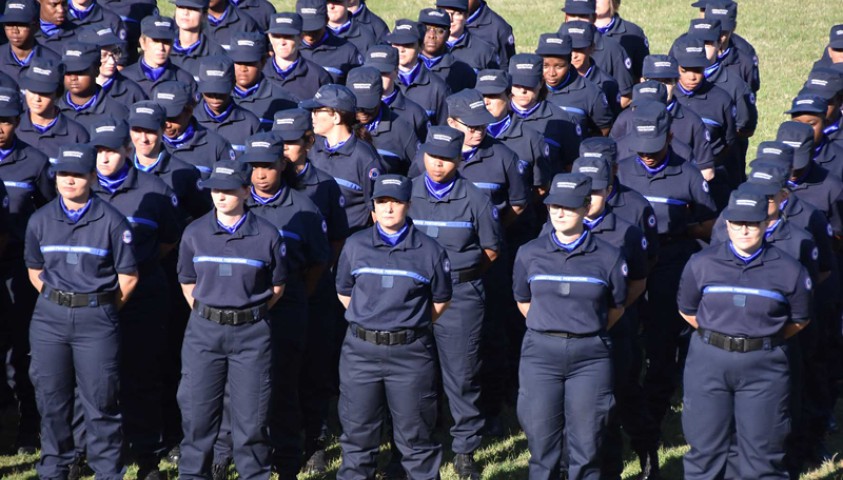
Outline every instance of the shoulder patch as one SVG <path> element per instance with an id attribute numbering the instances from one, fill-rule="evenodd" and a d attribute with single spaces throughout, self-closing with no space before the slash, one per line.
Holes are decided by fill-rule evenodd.
<path id="1" fill-rule="evenodd" d="M 287 249 L 286 242 L 281 242 L 280 248 L 279 250 L 282 257 L 286 257 L 287 251 Z"/>
<path id="2" fill-rule="evenodd" d="M 499 213 L 498 209 L 494 206 L 492 206 L 491 209 L 491 215 L 494 220 L 499 220 Z"/>
<path id="3" fill-rule="evenodd" d="M 327 233 L 328 229 L 326 221 L 323 219 L 321 223 L 321 226 L 323 233 Z"/>
<path id="4" fill-rule="evenodd" d="M 124 230 L 122 234 L 122 239 L 123 243 L 128 244 L 126 245 L 131 244 L 133 239 L 132 234 L 130 230 Z"/>
<path id="5" fill-rule="evenodd" d="M 515 45 L 515 39 L 514 34 L 510 34 L 507 40 L 509 45 Z"/>
<path id="6" fill-rule="evenodd" d="M 710 143 L 711 141 L 711 134 L 710 132 L 706 127 L 705 132 L 705 137 L 706 141 Z"/>
<path id="7" fill-rule="evenodd" d="M 734 120 L 735 117 L 736 119 L 737 113 L 737 107 L 733 105 L 731 110 L 731 114 Z"/>
<path id="8" fill-rule="evenodd" d="M 583 133 L 581 125 L 578 122 L 575 126 L 576 134 L 580 137 L 582 137 Z"/>
<path id="9" fill-rule="evenodd" d="M 642 249 L 646 251 L 648 247 L 648 243 L 646 239 L 647 238 L 642 237 L 641 241 L 641 245 Z"/>
<path id="10" fill-rule="evenodd" d="M 371 168 L 368 174 L 369 179 L 373 181 L 381 174 L 377 168 Z"/>
<path id="11" fill-rule="evenodd" d="M 174 207 L 178 207 L 179 204 L 177 196 L 174 194 L 172 194 L 170 200 L 171 198 L 171 202 Z"/>
<path id="12" fill-rule="evenodd" d="M 805 282 L 805 286 L 807 290 L 811 290 L 812 288 L 812 282 L 810 278 L 811 277 L 806 277 Z"/>
<path id="13" fill-rule="evenodd" d="M 5 195 L 2 202 L 3 208 L 4 208 L 8 209 L 10 204 L 10 198 L 7 194 L 6 197 Z"/>
<path id="14" fill-rule="evenodd" d="M 703 179 L 702 186 L 703 190 L 707 193 L 709 193 L 710 192 L 710 188 L 708 182 L 704 180 Z"/>
<path id="15" fill-rule="evenodd" d="M 644 45 L 648 48 L 650 47 L 648 38 L 646 37 L 644 37 Z"/>
<path id="16" fill-rule="evenodd" d="M 543 152 L 546 158 L 550 156 L 550 148 L 548 144 L 546 142 L 544 145 Z"/>
<path id="17" fill-rule="evenodd" d="M 650 228 L 655 228 L 657 225 L 657 220 L 654 214 L 652 214 L 648 217 L 647 222 L 648 226 L 652 227 Z"/>
<path id="18" fill-rule="evenodd" d="M 236 160 L 236 155 L 234 150 L 233 149 L 229 149 L 229 156 L 232 161 Z"/>
<path id="19" fill-rule="evenodd" d="M 632 66 L 631 58 L 627 57 L 624 60 L 624 64 L 627 69 L 627 70 L 631 70 Z"/>
<path id="20" fill-rule="evenodd" d="M 450 273 L 451 269 L 451 265 L 449 259 L 445 258 L 443 261 L 443 269 L 445 272 L 446 273 Z"/>
<path id="21" fill-rule="evenodd" d="M 519 159 L 517 163 L 517 167 L 519 174 L 524 175 L 528 170 L 530 166 L 529 162 L 528 161 Z"/>
<path id="22" fill-rule="evenodd" d="M 621 266 L 621 271 L 624 277 L 627 277 L 628 275 L 628 266 L 626 262 L 623 262 Z"/>
<path id="23" fill-rule="evenodd" d="M 608 106 L 609 103 L 608 102 L 607 96 L 603 93 L 601 93 L 600 98 L 604 106 Z"/>
<path id="24" fill-rule="evenodd" d="M 756 103 L 756 97 L 754 93 L 749 93 L 749 100 L 750 104 L 755 105 Z"/>
<path id="25" fill-rule="evenodd" d="M 815 247 L 812 249 L 811 256 L 814 261 L 818 260 L 819 253 L 817 247 Z"/>
<path id="26" fill-rule="evenodd" d="M 827 224 L 826 230 L 829 237 L 833 237 L 833 230 L 831 225 L 829 224 Z"/>
<path id="27" fill-rule="evenodd" d="M 344 196 L 340 194 L 338 202 L 340 207 L 343 208 L 345 208 L 346 204 L 346 200 Z"/>

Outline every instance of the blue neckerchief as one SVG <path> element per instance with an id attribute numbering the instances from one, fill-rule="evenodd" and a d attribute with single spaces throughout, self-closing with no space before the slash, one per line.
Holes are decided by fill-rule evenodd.
<path id="1" fill-rule="evenodd" d="M 526 110 L 523 110 L 516 105 L 512 101 L 510 104 L 514 113 L 520 117 L 520 118 L 525 119 L 529 117 L 536 111 L 537 111 L 542 104 L 542 102 L 539 102 L 535 105 Z"/>
<path id="2" fill-rule="evenodd" d="M 402 241 L 406 236 L 408 232 L 408 225 L 405 221 L 405 225 L 397 232 L 393 234 L 386 233 L 378 223 L 375 224 L 381 239 L 386 243 L 393 247 Z"/>
<path id="3" fill-rule="evenodd" d="M 113 77 L 111 77 L 106 80 L 101 86 L 102 91 L 104 92 L 108 92 L 113 85 L 115 81 Z"/>
<path id="4" fill-rule="evenodd" d="M 722 54 L 718 54 L 717 59 L 719 61 L 720 61 L 726 58 L 731 52 L 731 47 L 728 47 Z"/>
<path id="5" fill-rule="evenodd" d="M 362 0 L 359 4 L 358 10 L 355 12 L 351 12 L 349 9 L 350 16 L 353 18 L 360 16 L 366 9 L 366 5 Z"/>
<path id="6" fill-rule="evenodd" d="M 268 198 L 261 197 L 255 190 L 252 185 L 250 192 L 252 197 L 258 204 L 262 205 L 266 205 L 276 200 L 284 193 L 285 189 L 283 182 L 279 189 L 275 194 Z"/>
<path id="7" fill-rule="evenodd" d="M 771 225 L 766 229 L 765 234 L 765 238 L 769 238 L 775 231 L 781 223 L 782 219 L 780 218 L 779 218 Z"/>
<path id="8" fill-rule="evenodd" d="M 92 198 L 90 198 L 83 207 L 77 210 L 72 210 L 66 207 L 63 198 L 60 198 L 60 205 L 62 210 L 69 220 L 73 223 L 77 223 L 84 215 L 89 209 L 92 203 Z"/>
<path id="9" fill-rule="evenodd" d="M 471 161 L 476 154 L 478 150 L 478 147 L 474 147 L 467 151 L 463 151 L 462 154 L 463 160 L 467 163 Z"/>
<path id="10" fill-rule="evenodd" d="M 235 85 L 233 91 L 236 96 L 241 99 L 247 98 L 253 94 L 259 89 L 261 85 L 260 79 L 255 85 L 244 90 L 239 87 L 240 86 Z"/>
<path id="11" fill-rule="evenodd" d="M 58 118 L 58 113 L 55 118 L 48 123 L 48 124 L 43 126 L 32 123 L 33 128 L 40 134 L 43 134 L 50 130 L 57 122 Z"/>
<path id="12" fill-rule="evenodd" d="M 662 162 L 662 163 L 655 168 L 652 168 L 646 165 L 643 160 L 639 157 L 636 158 L 639 163 L 646 171 L 650 176 L 655 175 L 663 171 L 667 167 L 669 159 L 669 152 L 668 154 Z"/>
<path id="13" fill-rule="evenodd" d="M 424 55 L 419 55 L 418 57 L 425 65 L 430 71 L 437 65 L 441 62 L 445 55 L 436 56 L 438 57 L 429 58 Z"/>
<path id="14" fill-rule="evenodd" d="M 198 40 L 194 43 L 188 46 L 184 47 L 181 45 L 179 40 L 177 37 L 173 42 L 172 47 L 174 51 L 182 55 L 187 56 L 191 56 L 197 49 L 201 47 L 202 43 L 202 36 L 200 35 Z"/>
<path id="15" fill-rule="evenodd" d="M 282 77 L 282 79 L 286 79 L 289 74 L 296 68 L 300 61 L 301 57 L 300 57 L 290 64 L 286 69 L 282 69 L 276 62 L 274 57 L 272 61 L 272 65 L 278 75 Z"/>
<path id="16" fill-rule="evenodd" d="M 320 46 L 328 39 L 329 35 L 327 29 L 324 33 L 322 38 L 316 42 L 312 44 L 311 44 L 306 41 L 302 39 L 301 44 L 306 47 L 312 49 L 317 48 Z"/>
<path id="17" fill-rule="evenodd" d="M 415 66 L 411 70 L 407 72 L 403 72 L 399 70 L 398 75 L 399 80 L 406 86 L 411 85 L 416 79 L 421 71 L 422 62 L 417 62 Z"/>
<path id="18" fill-rule="evenodd" d="M 696 92 L 703 85 L 701 82 L 700 85 L 694 90 L 687 90 L 681 86 L 681 85 L 678 81 L 676 84 L 676 88 L 684 94 L 689 97 L 692 97 Z"/>
<path id="19" fill-rule="evenodd" d="M 788 186 L 792 188 L 796 188 L 803 182 L 811 172 L 811 164 L 814 162 L 809 162 L 804 173 L 794 181 L 790 180 L 787 181 Z"/>
<path id="20" fill-rule="evenodd" d="M 377 129 L 382 118 L 383 114 L 383 108 L 380 108 L 377 117 L 367 124 L 365 126 L 368 132 L 375 132 Z"/>
<path id="21" fill-rule="evenodd" d="M 393 88 L 393 92 L 389 95 L 383 96 L 381 100 L 388 106 L 390 106 L 398 96 L 398 90 L 397 88 Z"/>
<path id="22" fill-rule="evenodd" d="M 618 17 L 616 15 L 614 16 L 613 16 L 611 21 L 606 26 L 600 27 L 596 27 L 597 31 L 604 35 L 613 28 L 615 24 Z"/>
<path id="23" fill-rule="evenodd" d="M 788 204 L 789 200 L 790 199 L 785 199 L 780 203 L 779 208 L 780 211 L 784 211 Z"/>
<path id="24" fill-rule="evenodd" d="M 814 148 L 812 158 L 815 159 L 818 157 L 824 147 L 826 143 L 826 139 L 824 135 L 819 145 Z"/>
<path id="25" fill-rule="evenodd" d="M 158 81 L 165 72 L 167 65 L 167 63 L 159 67 L 152 67 L 147 64 L 142 57 L 140 61 L 140 66 L 143 73 L 146 78 L 154 82 Z"/>
<path id="26" fill-rule="evenodd" d="M 34 46 L 30 52 L 23 60 L 19 59 L 12 50 L 11 48 L 9 49 L 11 57 L 19 66 L 24 67 L 28 65 L 35 54 L 37 46 Z"/>
<path id="27" fill-rule="evenodd" d="M 570 84 L 577 78 L 573 76 L 571 67 L 569 68 L 566 74 L 566 76 L 561 83 L 557 87 L 553 87 L 547 84 L 546 85 L 549 90 L 554 93 L 560 91 L 570 85 Z"/>
<path id="28" fill-rule="evenodd" d="M 336 28 L 329 25 L 326 26 L 337 36 L 340 36 L 345 33 L 349 31 L 352 25 L 351 19 L 348 19 L 345 23 Z"/>
<path id="29" fill-rule="evenodd" d="M 249 213 L 247 210 L 240 219 L 233 225 L 229 227 L 224 224 L 217 218 L 217 224 L 229 234 L 234 234 L 242 225 L 245 221 Z"/>
<path id="30" fill-rule="evenodd" d="M 589 229 L 585 227 L 582 233 L 575 241 L 566 244 L 560 241 L 556 235 L 555 231 L 551 231 L 550 235 L 553 241 L 557 246 L 570 253 L 582 244 L 586 239 L 589 233 Z"/>
<path id="31" fill-rule="evenodd" d="M 177 137 L 172 139 L 166 135 L 162 135 L 164 142 L 168 145 L 173 148 L 179 148 L 188 142 L 194 137 L 195 133 L 195 129 L 191 121 L 183 133 Z"/>
<path id="32" fill-rule="evenodd" d="M 232 101 L 229 101 L 229 104 L 223 112 L 216 116 L 210 109 L 207 104 L 208 103 L 203 102 L 203 106 L 206 113 L 214 122 L 219 123 L 226 121 L 232 112 L 236 104 Z"/>
<path id="33" fill-rule="evenodd" d="M 207 14 L 207 18 L 210 25 L 215 27 L 218 26 L 227 19 L 228 16 L 232 9 L 233 8 L 229 5 L 218 19 L 211 15 L 210 12 Z"/>
<path id="34" fill-rule="evenodd" d="M 612 187 L 611 191 L 608 196 L 607 195 L 606 202 L 607 204 L 616 196 L 619 189 L 619 181 L 617 177 L 614 177 L 612 183 Z"/>
<path id="35" fill-rule="evenodd" d="M 48 37 L 52 37 L 60 32 L 61 28 L 59 25 L 39 19 L 41 31 Z"/>
<path id="36" fill-rule="evenodd" d="M 229 0 L 235 7 L 239 7 L 239 3 L 240 4 L 242 0 Z"/>
<path id="37" fill-rule="evenodd" d="M 737 252 L 733 246 L 731 240 L 729 243 L 729 247 L 734 256 L 738 259 L 742 261 L 746 265 L 747 265 L 759 256 L 760 256 L 764 249 L 764 244 L 762 243 L 761 247 L 755 252 L 750 256 L 746 257 Z"/>
<path id="38" fill-rule="evenodd" d="M 15 143 L 17 143 L 13 141 L 12 145 L 7 149 L 0 149 L 0 162 L 1 162 L 14 152 L 15 148 Z"/>
<path id="39" fill-rule="evenodd" d="M 510 115 L 506 115 L 503 119 L 490 124 L 487 127 L 487 133 L 491 135 L 493 138 L 497 138 L 506 131 L 508 130 L 511 125 L 512 121 L 512 117 Z"/>
<path id="40" fill-rule="evenodd" d="M 351 136 L 345 140 L 340 142 L 333 146 L 329 144 L 327 139 L 324 140 L 324 148 L 330 153 L 334 153 L 346 144 L 353 136 L 354 135 Z"/>
<path id="41" fill-rule="evenodd" d="M 304 167 L 300 173 L 299 171 L 296 175 L 297 178 L 300 178 L 304 176 L 308 171 L 310 167 L 310 162 L 306 160 L 305 163 Z"/>
<path id="42" fill-rule="evenodd" d="M 456 40 L 452 42 L 450 41 L 446 41 L 446 44 L 449 49 L 453 49 L 455 45 L 461 43 L 464 39 L 466 35 L 466 34 L 465 30 Z"/>
<path id="43" fill-rule="evenodd" d="M 598 217 L 593 220 L 589 220 L 588 218 L 584 218 L 584 223 L 588 228 L 590 230 L 595 228 L 601 224 L 608 212 L 608 209 L 604 208 L 602 212 Z"/>
<path id="44" fill-rule="evenodd" d="M 75 6 L 72 1 L 68 1 L 67 5 L 72 18 L 83 21 L 87 18 L 96 6 L 96 2 L 92 2 L 90 6 L 86 9 L 81 9 Z"/>
<path id="45" fill-rule="evenodd" d="M 82 105 L 77 105 L 71 100 L 71 96 L 70 92 L 66 92 L 66 103 L 76 112 L 80 112 L 85 110 L 89 108 L 96 103 L 98 99 L 99 91 L 96 91 L 92 97 Z"/>
<path id="46" fill-rule="evenodd" d="M 719 57 L 718 58 L 713 64 L 712 64 L 704 69 L 704 77 L 707 79 L 714 75 L 719 71 L 721 64 Z"/>
<path id="47" fill-rule="evenodd" d="M 668 112 L 672 112 L 672 111 L 675 107 L 677 103 L 677 101 L 675 97 L 671 99 L 671 100 L 666 107 L 666 109 Z"/>
<path id="48" fill-rule="evenodd" d="M 589 60 L 591 63 L 588 69 L 584 75 L 583 76 L 587 78 L 588 78 L 591 73 L 592 73 L 594 68 L 594 64 L 589 57 Z"/>
<path id="49" fill-rule="evenodd" d="M 110 176 L 104 176 L 97 171 L 97 175 L 99 183 L 105 190 L 112 194 L 122 185 L 128 176 L 129 171 L 131 167 L 128 162 L 125 162 L 122 168 Z"/>
<path id="50" fill-rule="evenodd" d="M 477 20 L 477 19 L 482 13 L 486 6 L 485 1 L 481 1 L 480 5 L 476 11 L 472 14 L 470 15 L 466 21 L 466 25 L 468 25 Z"/>
<path id="51" fill-rule="evenodd" d="M 437 200 L 442 200 L 448 196 L 452 190 L 455 184 L 456 176 L 446 183 L 440 183 L 433 180 L 425 172 L 424 179 L 425 184 L 428 194 Z"/>
<path id="52" fill-rule="evenodd" d="M 826 127 L 823 131 L 824 134 L 828 135 L 839 130 L 843 127 L 843 118 L 842 118 L 838 120 L 836 124 L 832 124 Z"/>
<path id="53" fill-rule="evenodd" d="M 145 166 L 140 163 L 136 154 L 133 159 L 133 165 L 140 171 L 148 173 L 158 166 L 164 157 L 166 153 L 163 149 L 159 154 L 155 162 L 148 166 Z"/>

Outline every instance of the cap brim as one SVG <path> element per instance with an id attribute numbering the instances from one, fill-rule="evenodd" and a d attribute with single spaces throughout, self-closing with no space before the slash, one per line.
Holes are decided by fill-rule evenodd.
<path id="1" fill-rule="evenodd" d="M 149 32 L 142 32 L 142 35 L 155 40 L 165 40 L 174 41 L 176 37 L 176 32 L 168 32 L 170 31 L 165 32 L 160 30 L 156 30 Z"/>
<path id="2" fill-rule="evenodd" d="M 317 31 L 323 28 L 327 25 L 327 19 L 303 18 L 302 27 L 302 31 L 305 32 Z"/>
<path id="3" fill-rule="evenodd" d="M 784 188 L 774 184 L 768 183 L 757 183 L 749 179 L 745 185 L 751 185 L 751 191 L 758 194 L 766 196 L 773 196 Z"/>
<path id="4" fill-rule="evenodd" d="M 234 87 L 233 82 L 217 82 L 199 81 L 198 84 L 198 92 L 204 94 L 230 94 Z"/>
<path id="5" fill-rule="evenodd" d="M 18 117 L 23 113 L 21 108 L 16 109 L 11 107 L 0 107 L 0 117 Z"/>
<path id="6" fill-rule="evenodd" d="M 664 70 L 646 71 L 642 71 L 642 77 L 650 79 L 678 79 L 679 77 L 678 68 L 674 70 Z"/>
<path id="7" fill-rule="evenodd" d="M 377 69 L 380 73 L 385 74 L 391 73 L 395 71 L 398 67 L 397 63 L 393 65 L 383 62 L 372 61 L 370 60 L 364 63 L 364 66 L 371 67 Z"/>
<path id="8" fill-rule="evenodd" d="M 475 127 L 480 126 L 487 125 L 494 122 L 495 118 L 484 108 L 482 111 L 478 110 L 478 111 L 469 113 L 468 115 L 462 116 L 453 116 L 459 119 L 460 122 L 471 127 Z"/>
<path id="9" fill-rule="evenodd" d="M 21 78 L 22 81 L 21 86 L 22 89 L 37 93 L 52 93 L 56 92 L 59 88 L 61 84 L 58 82 L 53 83 L 51 82 L 45 82 Z"/>
<path id="10" fill-rule="evenodd" d="M 736 222 L 762 222 L 768 218 L 766 211 L 758 211 L 757 209 L 745 208 L 727 207 L 722 214 L 724 220 Z"/>
<path id="11" fill-rule="evenodd" d="M 311 110 L 319 108 L 324 107 L 318 100 L 314 99 L 310 99 L 308 100 L 304 100 L 298 103 L 298 107 L 305 110 Z"/>
<path id="12" fill-rule="evenodd" d="M 391 33 L 384 36 L 384 41 L 390 44 L 398 45 L 402 45 L 413 44 L 420 42 L 419 38 L 410 34 L 398 33 Z"/>
<path id="13" fill-rule="evenodd" d="M 303 32 L 299 29 L 291 28 L 284 25 L 280 26 L 273 26 L 268 29 L 266 33 L 268 34 L 298 36 Z"/>
<path id="14" fill-rule="evenodd" d="M 593 10 L 588 9 L 580 6 L 572 6 L 570 7 L 562 7 L 560 10 L 570 15 L 594 15 L 597 13 Z"/>
<path id="15" fill-rule="evenodd" d="M 128 140 L 128 138 L 120 140 L 122 139 L 114 136 L 93 136 L 89 142 L 90 145 L 96 147 L 104 147 L 115 151 L 120 149 Z"/>
<path id="16" fill-rule="evenodd" d="M 688 68 L 704 68 L 709 67 L 710 63 L 708 59 L 704 57 L 699 57 L 687 58 L 677 57 L 676 59 L 679 67 Z M 678 79 L 678 72 L 677 77 Z"/>
<path id="17" fill-rule="evenodd" d="M 96 167 L 95 162 L 92 168 L 87 169 L 82 165 L 76 162 L 70 163 L 64 163 L 60 161 L 51 164 L 50 168 L 50 172 L 54 175 L 63 172 L 81 174 L 86 174 L 94 172 Z"/>
<path id="18" fill-rule="evenodd" d="M 631 102 L 631 105 L 636 107 L 646 103 L 655 102 L 661 103 L 666 105 L 666 101 L 664 99 L 649 95 L 642 96 L 634 96 Z"/>
<path id="19" fill-rule="evenodd" d="M 591 42 L 587 42 L 583 40 L 576 40 L 572 41 L 572 49 L 582 49 L 587 48 L 593 45 L 593 41 Z"/>
<path id="20" fill-rule="evenodd" d="M 249 164 L 254 163 L 274 163 L 283 159 L 283 154 L 279 156 L 263 153 L 247 153 L 243 155 L 237 160 Z"/>
<path id="21" fill-rule="evenodd" d="M 380 95 L 361 94 L 354 92 L 356 99 L 357 109 L 372 109 L 376 107 L 381 103 L 381 99 Z"/>
<path id="22" fill-rule="evenodd" d="M 95 65 L 95 61 L 89 60 L 77 60 L 69 61 L 62 58 L 62 63 L 64 66 L 64 72 L 65 74 L 85 71 L 91 68 Z"/>
<path id="23" fill-rule="evenodd" d="M 485 85 L 476 85 L 474 89 L 484 95 L 498 95 L 504 93 L 508 90 L 509 86 L 494 85 L 489 84 Z"/>
<path id="24" fill-rule="evenodd" d="M 253 51 L 249 51 L 227 52 L 228 57 L 235 63 L 251 63 L 260 62 L 264 58 L 262 53 L 257 49 Z"/>
<path id="25" fill-rule="evenodd" d="M 457 160 L 461 160 L 461 151 L 458 149 L 452 149 L 447 147 L 426 143 L 424 143 L 419 146 L 419 150 L 423 153 L 442 159 Z"/>
<path id="26" fill-rule="evenodd" d="M 555 49 L 549 49 L 540 47 L 536 49 L 535 54 L 541 56 L 564 57 L 568 56 L 572 54 L 572 49 L 565 49 L 561 50 Z"/>
<path id="27" fill-rule="evenodd" d="M 176 117 L 182 113 L 187 103 L 187 99 L 183 102 L 176 102 L 158 103 L 165 111 L 166 118 L 172 118 Z"/>
<path id="28" fill-rule="evenodd" d="M 21 15 L 9 14 L 11 15 L 0 15 L 0 24 L 30 24 L 36 21 L 37 17 L 35 16 L 28 17 Z"/>
<path id="29" fill-rule="evenodd" d="M 196 9 L 204 9 L 209 7 L 209 3 L 207 4 L 200 2 L 195 2 L 187 0 L 177 0 L 170 2 L 177 7 L 180 7 Z"/>
<path id="30" fill-rule="evenodd" d="M 372 198 L 373 200 L 381 198 L 391 198 L 396 200 L 402 203 L 407 203 L 410 201 L 410 197 L 401 192 L 391 191 L 389 192 L 381 192 L 373 194 Z"/>
<path id="31" fill-rule="evenodd" d="M 557 205 L 568 208 L 578 208 L 584 206 L 585 198 L 578 195 L 568 195 L 560 193 L 553 193 L 555 194 L 550 194 L 544 199 L 543 203 L 546 205 Z"/>
<path id="32" fill-rule="evenodd" d="M 233 190 L 236 190 L 245 187 L 247 184 L 238 181 L 233 179 L 224 179 L 212 177 L 199 182 L 198 186 L 203 189 Z"/>
<path id="33" fill-rule="evenodd" d="M 633 132 L 629 134 L 629 141 L 628 145 L 631 150 L 636 153 L 652 153 L 661 151 L 665 147 L 667 140 L 668 132 L 652 137 L 643 137 Z"/>
<path id="34" fill-rule="evenodd" d="M 788 114 L 798 114 L 796 113 L 805 114 L 815 114 L 823 116 L 827 113 L 826 110 L 820 110 L 819 108 L 811 106 L 806 107 L 798 106 L 788 110 L 783 113 Z"/>
<path id="35" fill-rule="evenodd" d="M 135 118 L 129 117 L 128 121 L 127 121 L 129 128 L 139 128 L 152 131 L 158 131 L 163 129 L 163 125 L 156 123 L 146 118 Z"/>
<path id="36" fill-rule="evenodd" d="M 598 178 L 594 176 L 588 175 L 592 180 L 592 190 L 602 190 L 608 187 L 610 183 L 608 179 Z"/>
<path id="37" fill-rule="evenodd" d="M 532 88 L 534 88 L 541 84 L 542 79 L 542 75 L 530 75 L 512 74 L 512 85 L 522 86 Z"/>
<path id="38" fill-rule="evenodd" d="M 300 140 L 304 136 L 306 132 L 305 130 L 281 129 L 277 126 L 273 126 L 272 131 L 285 142 L 292 142 Z"/>
<path id="39" fill-rule="evenodd" d="M 807 151 L 803 152 L 797 151 L 794 154 L 793 164 L 792 168 L 797 170 L 804 168 L 812 161 L 812 157 L 811 152 Z"/>

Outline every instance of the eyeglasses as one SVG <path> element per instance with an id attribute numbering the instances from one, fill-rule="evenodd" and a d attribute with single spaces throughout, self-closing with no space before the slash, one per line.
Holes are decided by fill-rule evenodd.
<path id="1" fill-rule="evenodd" d="M 487 125 L 472 126 L 465 123 L 458 119 L 454 119 L 456 122 L 465 127 L 470 131 L 474 131 L 477 132 L 481 131 L 485 131 Z"/>
<path id="2" fill-rule="evenodd" d="M 432 33 L 436 36 L 443 36 L 448 32 L 445 28 L 429 25 L 426 28 L 425 33 Z"/>
<path id="3" fill-rule="evenodd" d="M 761 228 L 761 222 L 733 222 L 729 221 L 727 223 L 730 230 L 735 232 L 739 232 L 746 228 L 748 232 L 757 233 Z"/>
<path id="4" fill-rule="evenodd" d="M 122 59 L 123 53 L 120 49 L 116 49 L 112 50 L 101 50 L 101 62 L 104 62 L 110 59 L 115 60 L 113 61 L 118 62 Z"/>

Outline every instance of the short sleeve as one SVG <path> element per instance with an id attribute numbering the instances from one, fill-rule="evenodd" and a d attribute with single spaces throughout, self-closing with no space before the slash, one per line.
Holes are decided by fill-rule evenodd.
<path id="1" fill-rule="evenodd" d="M 27 226 L 25 235 L 24 258 L 27 268 L 34 269 L 43 269 L 45 261 L 40 248 L 40 237 L 37 231 L 37 221 L 30 221 Z"/>
<path id="2" fill-rule="evenodd" d="M 687 315 L 696 315 L 702 298 L 701 289 L 696 278 L 694 269 L 696 263 L 695 256 L 693 256 L 687 263 L 680 278 L 679 287 L 677 293 L 677 303 L 679 311 Z"/>
<path id="3" fill-rule="evenodd" d="M 627 280 L 629 272 L 629 267 L 627 261 L 622 254 L 620 254 L 609 272 L 609 285 L 611 296 L 613 303 L 612 307 L 618 308 L 624 305 L 627 297 Z"/>
<path id="4" fill-rule="evenodd" d="M 271 271 L 272 285 L 277 286 L 286 284 L 287 278 L 287 262 L 285 257 L 286 253 L 286 246 L 280 235 L 276 233 L 275 237 L 271 243 L 271 254 L 272 262 L 270 266 Z"/>
<path id="5" fill-rule="evenodd" d="M 337 293 L 344 296 L 351 296 L 355 283 L 355 279 L 352 273 L 352 250 L 356 247 L 352 246 L 352 242 L 347 242 L 344 247 L 340 255 L 336 268 L 336 281 L 335 281 Z"/>
<path id="6" fill-rule="evenodd" d="M 625 233 L 624 245 L 626 246 L 625 251 L 626 260 L 628 265 L 628 271 L 627 280 L 638 280 L 645 279 L 648 274 L 648 261 L 647 250 L 650 245 L 639 228 L 635 226 L 631 226 Z"/>
<path id="7" fill-rule="evenodd" d="M 476 225 L 477 233 L 480 245 L 483 249 L 487 249 L 499 252 L 501 251 L 503 236 L 502 226 L 499 220 L 499 214 L 494 206 L 487 200 L 484 206 L 476 218 Z"/>
<path id="8" fill-rule="evenodd" d="M 431 279 L 431 289 L 432 299 L 434 303 L 444 303 L 450 301 L 452 297 L 452 287 L 453 283 L 450 274 L 450 262 L 444 249 L 440 249 L 439 254 L 433 268 L 433 275 Z"/>
<path id="9" fill-rule="evenodd" d="M 528 258 L 528 252 L 523 245 L 518 249 L 513 267 L 513 294 L 516 301 L 520 303 L 530 302 L 532 296 L 529 281 Z"/>
<path id="10" fill-rule="evenodd" d="M 698 222 L 703 222 L 717 218 L 717 209 L 709 192 L 710 190 L 709 184 L 695 168 L 691 168 L 692 174 L 689 179 L 690 183 L 690 192 L 694 203 L 693 208 L 695 220 Z"/>
<path id="11" fill-rule="evenodd" d="M 813 284 L 807 269 L 801 267 L 793 290 L 788 296 L 788 300 L 790 307 L 790 320 L 794 323 L 803 323 L 811 319 L 812 315 L 813 291 Z"/>
<path id="12" fill-rule="evenodd" d="M 197 275 L 194 266 L 193 257 L 194 259 L 195 251 L 193 244 L 193 240 L 188 231 L 185 235 L 184 235 L 180 244 L 177 266 L 177 270 L 178 280 L 180 284 L 195 284 L 197 280 Z"/>
<path id="13" fill-rule="evenodd" d="M 528 184 L 528 173 L 526 167 L 519 167 L 519 161 L 513 153 L 510 161 L 505 164 L 508 187 L 508 201 L 511 206 L 523 206 L 527 203 L 530 186 Z"/>
<path id="14" fill-rule="evenodd" d="M 137 262 L 132 247 L 133 238 L 131 228 L 129 224 L 124 218 L 113 225 L 110 233 L 111 237 L 112 252 L 115 271 L 119 274 L 131 274 L 137 272 Z"/>

